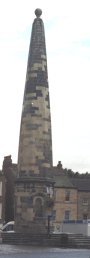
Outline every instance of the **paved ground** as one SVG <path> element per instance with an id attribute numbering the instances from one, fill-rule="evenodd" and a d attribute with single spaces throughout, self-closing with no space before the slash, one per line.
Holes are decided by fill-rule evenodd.
<path id="1" fill-rule="evenodd" d="M 75 250 L 70 249 L 52 248 L 40 248 L 24 246 L 6 245 L 2 245 L 1 243 L 0 248 L 0 258 L 18 258 L 90 258 L 90 250 L 81 250 L 73 249 Z"/>

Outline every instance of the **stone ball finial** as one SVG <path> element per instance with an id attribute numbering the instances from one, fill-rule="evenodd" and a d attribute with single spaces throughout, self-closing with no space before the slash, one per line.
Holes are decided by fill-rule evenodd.
<path id="1" fill-rule="evenodd" d="M 42 14 L 42 10 L 38 8 L 35 10 L 35 14 L 37 17 L 38 19 Z"/>

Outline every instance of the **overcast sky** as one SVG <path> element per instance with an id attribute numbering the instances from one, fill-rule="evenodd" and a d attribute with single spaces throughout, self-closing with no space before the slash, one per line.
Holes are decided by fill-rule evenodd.
<path id="1" fill-rule="evenodd" d="M 4 156 L 12 154 L 12 162 L 17 163 L 19 135 L 21 115 L 22 105 L 24 90 L 28 55 L 31 33 L 32 22 L 35 17 L 34 12 L 35 8 L 41 8 L 43 12 L 42 17 L 45 27 L 47 53 L 48 69 L 50 96 L 51 107 L 52 127 L 53 153 L 53 164 L 57 165 L 59 159 L 62 163 L 64 168 L 66 167 L 81 172 L 90 172 L 90 0 L 66 0 L 46 1 L 15 0 L 0 0 L 0 167 L 1 169 Z"/>

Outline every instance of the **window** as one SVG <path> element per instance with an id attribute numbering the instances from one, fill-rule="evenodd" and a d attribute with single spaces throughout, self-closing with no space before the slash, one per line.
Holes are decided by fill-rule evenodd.
<path id="1" fill-rule="evenodd" d="M 65 193 L 65 201 L 70 201 L 70 190 L 66 190 Z"/>
<path id="2" fill-rule="evenodd" d="M 70 218 L 70 212 L 71 211 L 67 210 L 65 212 L 65 220 L 69 220 Z"/>
<path id="3" fill-rule="evenodd" d="M 13 225 L 8 225 L 7 227 L 2 230 L 4 231 L 13 231 Z"/>
<path id="4" fill-rule="evenodd" d="M 86 214 L 87 213 L 83 214 L 83 220 L 87 220 L 88 219 L 88 215 Z"/>
<path id="5" fill-rule="evenodd" d="M 88 205 L 88 201 L 85 197 L 82 202 L 83 205 Z"/>

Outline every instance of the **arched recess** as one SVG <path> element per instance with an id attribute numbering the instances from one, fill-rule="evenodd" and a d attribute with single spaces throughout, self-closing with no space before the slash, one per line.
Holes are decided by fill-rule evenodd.
<path id="1" fill-rule="evenodd" d="M 43 217 L 43 201 L 41 197 L 37 197 L 36 199 L 35 197 L 34 207 L 35 217 Z"/>

